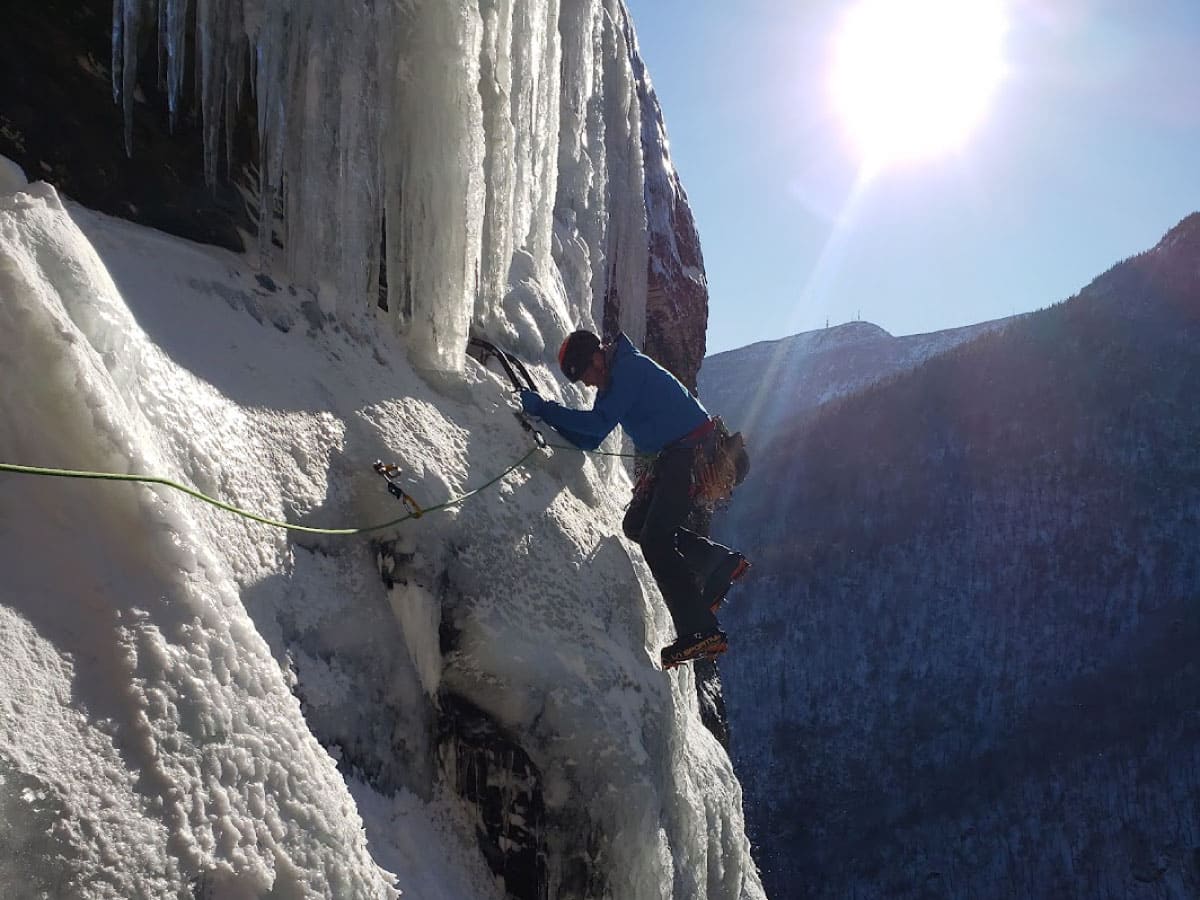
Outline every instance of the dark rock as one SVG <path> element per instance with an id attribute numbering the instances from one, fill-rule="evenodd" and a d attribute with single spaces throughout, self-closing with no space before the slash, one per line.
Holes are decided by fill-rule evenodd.
<path id="1" fill-rule="evenodd" d="M 695 391 L 698 373 L 705 354 L 708 304 L 708 292 L 698 231 L 684 189 L 670 157 L 664 119 L 661 108 L 638 50 L 631 22 L 626 27 L 641 112 L 641 134 L 649 240 L 648 289 L 646 304 L 646 352 L 679 378 L 690 389 Z"/>
<path id="2" fill-rule="evenodd" d="M 201 128 L 189 92 L 173 130 L 169 119 L 165 94 L 158 81 L 155 29 L 144 28 L 140 40 L 144 47 L 138 81 L 140 100 L 133 105 L 133 157 L 125 153 L 123 112 L 114 101 L 111 74 L 111 43 L 113 8 L 112 0 L 47 0 L 39 3 L 7 3 L 0 35 L 0 153 L 22 166 L 30 180 L 47 180 L 70 198 L 96 210 L 191 239 L 240 251 L 244 249 L 241 233 L 255 233 L 255 219 L 235 184 L 223 178 L 214 186 L 205 185 Z M 257 157 L 254 104 L 248 99 L 234 119 L 233 145 L 239 183 L 250 185 L 245 166 Z M 195 83 L 190 66 L 184 84 Z"/>
<path id="3" fill-rule="evenodd" d="M 518 740 L 476 706 L 455 694 L 443 693 L 440 699 L 438 750 L 442 770 L 461 796 L 478 809 L 477 831 L 481 850 L 492 871 L 503 878 L 507 895 L 517 900 L 545 900 L 548 896 L 547 863 L 545 845 L 545 808 L 542 795 L 542 776 Z"/>
<path id="4" fill-rule="evenodd" d="M 728 750 L 729 744 L 729 729 L 725 706 L 723 690 L 717 662 L 703 659 L 693 663 L 702 722 Z"/>

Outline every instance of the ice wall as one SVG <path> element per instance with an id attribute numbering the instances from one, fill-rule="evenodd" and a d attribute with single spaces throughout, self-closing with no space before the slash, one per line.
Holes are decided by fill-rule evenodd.
<path id="1" fill-rule="evenodd" d="M 0 896 L 24 896 L 18 885 L 62 897 L 371 898 L 402 894 L 434 900 L 499 897 L 761 900 L 744 830 L 740 791 L 727 755 L 699 718 L 692 670 L 663 673 L 653 661 L 671 635 L 668 615 L 641 558 L 619 531 L 629 480 L 579 453 L 543 452 L 467 502 L 375 534 L 319 538 L 272 529 L 161 487 L 0 475 L 0 706 Z M 12 389 L 0 393 L 0 461 L 164 475 L 271 518 L 322 527 L 392 521 L 397 506 L 370 468 L 377 457 L 396 461 L 425 506 L 460 495 L 530 450 L 530 439 L 512 418 L 508 384 L 494 372 L 470 362 L 459 394 L 414 371 L 393 334 L 375 334 L 370 353 L 359 338 L 292 311 L 293 285 L 266 286 L 236 257 L 63 204 L 47 184 L 0 197 L 0 358 Z"/>
<path id="2" fill-rule="evenodd" d="M 177 497 L 76 481 L 6 476 L 0 481 L 0 563 L 7 573 L 0 591 L 0 897 L 37 897 L 346 898 L 380 900 L 399 896 L 369 853 L 360 815 L 333 760 L 311 733 L 287 677 L 247 613 L 241 590 L 283 561 L 283 542 L 218 537 Z M 246 476 L 214 469 L 221 455 L 245 462 L 275 442 L 251 436 L 268 416 L 248 416 L 211 385 L 174 363 L 139 327 L 102 261 L 48 184 L 0 196 L 0 356 L 9 389 L 0 398 L 0 458 L 99 471 L 172 471 L 218 493 Z M 140 249 L 147 270 L 167 268 L 162 242 Z M 282 514 L 282 491 L 257 499 Z M 285 430 L 309 417 L 284 413 Z M 327 447 L 338 438 L 324 428 Z"/>
<path id="3" fill-rule="evenodd" d="M 193 54 L 205 139 L 206 176 L 214 181 L 231 149 L 222 145 L 242 104 L 255 104 L 259 143 L 260 250 L 269 257 L 278 238 L 289 277 L 316 290 L 323 308 L 354 328 L 375 309 L 382 270 L 390 318 L 408 336 L 413 357 L 426 367 L 453 370 L 462 367 L 462 346 L 472 324 L 532 355 L 547 353 L 576 325 L 624 329 L 638 343 L 645 333 L 646 235 L 639 111 L 626 31 L 628 16 L 620 0 L 299 0 L 291 3 L 225 0 L 114 0 L 113 93 L 125 109 L 127 149 L 136 155 L 130 122 L 146 33 L 154 28 L 172 117 L 187 103 L 186 63 Z M 604 322 L 605 302 L 620 315 Z"/>

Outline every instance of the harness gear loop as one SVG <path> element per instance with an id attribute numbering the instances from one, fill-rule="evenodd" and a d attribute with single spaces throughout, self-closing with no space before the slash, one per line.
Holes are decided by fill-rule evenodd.
<path id="1" fill-rule="evenodd" d="M 741 484 L 749 471 L 749 458 L 741 432 L 730 433 L 720 417 L 713 417 L 710 421 L 711 427 L 695 445 L 692 495 L 701 502 L 712 504 L 731 498 L 735 487 Z"/>

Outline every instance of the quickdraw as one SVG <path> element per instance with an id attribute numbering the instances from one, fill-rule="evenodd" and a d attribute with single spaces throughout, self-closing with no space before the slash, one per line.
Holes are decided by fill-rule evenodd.
<path id="1" fill-rule="evenodd" d="M 397 481 L 401 470 L 397 465 L 377 460 L 373 466 L 374 470 L 386 480 L 388 491 L 404 505 L 413 518 L 420 518 L 425 512 L 413 497 L 404 490 Z"/>

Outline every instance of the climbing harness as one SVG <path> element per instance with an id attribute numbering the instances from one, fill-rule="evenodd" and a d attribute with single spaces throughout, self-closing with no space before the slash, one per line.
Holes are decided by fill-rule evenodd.
<path id="1" fill-rule="evenodd" d="M 718 503 L 731 497 L 735 487 L 743 482 L 749 470 L 749 458 L 741 432 L 730 432 L 720 417 L 716 416 L 711 419 L 713 427 L 695 446 L 692 493 L 697 500 L 710 504 Z"/>

